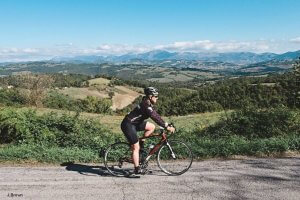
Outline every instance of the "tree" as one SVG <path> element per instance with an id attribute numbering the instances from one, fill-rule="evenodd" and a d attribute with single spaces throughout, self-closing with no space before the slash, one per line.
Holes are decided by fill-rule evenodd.
<path id="1" fill-rule="evenodd" d="M 26 98 L 29 105 L 33 105 L 39 107 L 43 106 L 42 105 L 42 102 L 46 94 L 47 87 L 48 88 L 50 88 L 53 82 L 53 80 L 50 76 L 46 75 L 36 75 L 29 74 L 25 75 L 19 76 L 19 81 L 22 82 L 22 87 L 27 90 L 23 90 L 23 94 Z"/>
<path id="2" fill-rule="evenodd" d="M 300 106 L 300 56 L 299 58 L 295 63 L 293 66 L 293 72 L 295 76 L 296 80 L 296 85 L 295 90 L 294 94 L 295 92 L 295 98 L 294 105 L 298 107 Z"/>
<path id="3" fill-rule="evenodd" d="M 293 63 L 293 71 L 296 76 L 298 79 L 299 82 L 300 72 L 300 56 L 299 58 L 295 63 L 294 65 Z"/>

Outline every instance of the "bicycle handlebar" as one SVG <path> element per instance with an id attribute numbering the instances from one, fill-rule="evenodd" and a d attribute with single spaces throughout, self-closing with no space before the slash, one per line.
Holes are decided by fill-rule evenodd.
<path id="1" fill-rule="evenodd" d="M 160 126 L 159 129 L 160 127 L 160 134 L 163 134 L 166 129 L 165 128 Z M 173 123 L 171 123 L 167 125 L 169 126 L 167 127 L 174 127 L 176 129 Z"/>

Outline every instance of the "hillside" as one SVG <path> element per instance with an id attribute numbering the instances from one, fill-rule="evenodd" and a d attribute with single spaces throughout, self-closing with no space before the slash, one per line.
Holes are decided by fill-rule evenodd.
<path id="1" fill-rule="evenodd" d="M 139 88 L 137 88 L 129 86 L 119 86 L 111 84 L 110 83 L 111 81 L 107 79 L 103 78 L 98 78 L 94 79 L 88 80 L 90 86 L 88 87 L 84 87 L 80 88 L 76 87 L 67 87 L 57 90 L 61 93 L 67 95 L 72 98 L 77 99 L 84 99 L 89 96 L 93 96 L 99 98 L 112 98 L 112 110 L 121 109 L 131 104 L 137 97 L 141 95 L 138 91 L 143 91 Z"/>
<path id="2" fill-rule="evenodd" d="M 114 91 L 114 95 L 112 99 L 113 103 L 112 109 L 114 110 L 118 109 L 122 109 L 131 104 L 137 97 L 141 95 L 141 93 L 139 93 L 127 87 L 123 86 L 115 86 Z"/>
<path id="3" fill-rule="evenodd" d="M 187 52 L 181 53 L 161 51 L 153 51 L 141 54 L 129 54 L 118 56 L 81 56 L 65 58 L 56 58 L 51 60 L 34 62 L 8 63 L 3 63 L 0 67 L 0 76 L 34 73 L 50 73 L 94 75 L 101 74 L 118 77 L 123 79 L 132 80 L 145 80 L 164 83 L 173 81 L 180 82 L 190 81 L 195 79 L 205 81 L 218 80 L 226 77 L 249 76 L 257 76 L 280 72 L 285 72 L 291 69 L 294 62 L 300 55 L 300 51 L 290 52 L 282 54 L 274 54 L 270 53 L 258 54 L 246 52 L 228 53 L 193 53 Z"/>
<path id="4" fill-rule="evenodd" d="M 235 65 L 228 63 L 178 60 L 170 61 L 166 60 L 164 61 L 156 61 L 151 64 L 111 64 L 107 63 L 103 64 L 76 63 L 56 63 L 40 62 L 18 63 L 2 66 L 0 72 L 0 76 L 15 75 L 34 73 L 50 73 L 73 74 L 78 74 L 93 75 L 101 74 L 118 77 L 122 79 L 131 80 L 145 80 L 164 83 L 173 81 L 180 82 L 190 81 L 195 79 L 205 81 L 222 79 L 226 77 L 230 77 L 254 75 L 264 75 L 272 73 L 283 72 L 289 70 L 292 66 L 292 61 L 269 61 L 265 67 L 266 63 L 260 63 L 248 65 Z M 279 62 L 281 66 L 277 66 Z"/>
<path id="5" fill-rule="evenodd" d="M 230 52 L 226 53 L 208 52 L 201 52 L 197 53 L 193 52 L 170 52 L 162 50 L 156 50 L 143 53 L 132 53 L 116 56 L 86 56 L 64 57 L 56 57 L 51 61 L 66 62 L 71 62 L 78 63 L 82 62 L 87 63 L 101 63 L 105 62 L 120 63 L 132 63 L 137 62 L 151 63 L 151 61 L 178 60 L 194 61 L 211 62 L 218 62 L 231 63 L 236 65 L 245 64 L 251 64 L 261 62 L 269 61 L 274 59 L 281 60 L 285 60 L 296 59 L 300 56 L 300 51 L 290 52 L 285 53 L 281 54 L 269 53 L 260 53 L 260 54 L 249 52 Z"/>

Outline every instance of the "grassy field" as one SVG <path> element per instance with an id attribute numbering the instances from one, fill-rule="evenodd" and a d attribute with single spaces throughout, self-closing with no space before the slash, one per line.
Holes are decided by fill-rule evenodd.
<path id="1" fill-rule="evenodd" d="M 184 116 L 180 116 L 162 117 L 165 121 L 174 123 L 178 130 L 179 129 L 190 129 L 199 128 L 201 129 L 210 125 L 216 122 L 221 118 L 226 116 L 226 112 L 215 112 L 211 113 L 205 113 L 189 115 Z M 80 116 L 84 118 L 90 118 L 98 120 L 105 126 L 111 130 L 115 133 L 120 133 L 121 131 L 120 126 L 122 119 L 123 121 L 124 116 L 116 115 L 108 115 L 89 113 L 80 113 Z M 75 112 L 71 111 L 58 110 L 54 109 L 44 108 L 31 108 L 36 110 L 38 114 L 43 114 L 53 112 L 60 114 L 64 114 L 62 113 L 68 114 L 75 115 Z M 153 123 L 154 123 L 151 119 L 147 120 Z M 19 108 L 22 109 L 29 109 L 27 108 Z"/>
<path id="2" fill-rule="evenodd" d="M 98 154 L 109 145 L 116 141 L 126 141 L 120 129 L 120 123 L 124 116 L 95 114 L 87 113 L 80 113 L 79 117 L 74 117 L 76 113 L 68 111 L 50 109 L 22 108 L 17 108 L 5 107 L 0 110 L 0 115 L 1 121 L 0 132 L 4 135 L 0 135 L 5 143 L 0 146 L 0 162 L 21 162 L 25 161 L 54 163 L 69 162 L 100 162 L 103 158 Z M 252 111 L 247 110 L 223 113 L 221 112 L 197 114 L 184 116 L 163 117 L 166 121 L 175 123 L 178 131 L 174 134 L 173 139 L 181 140 L 187 143 L 194 153 L 195 159 L 199 159 L 217 157 L 228 157 L 237 155 L 258 156 L 264 155 L 271 156 L 288 152 L 299 152 L 300 148 L 299 125 L 299 110 L 280 109 L 276 109 Z M 155 139 L 148 139 L 152 143 Z M 32 109 L 37 111 L 32 113 Z"/>
<path id="3" fill-rule="evenodd" d="M 216 122 L 222 117 L 226 114 L 222 112 L 215 112 L 213 113 L 206 113 L 190 115 L 185 116 L 181 116 L 163 117 L 165 121 L 174 123 L 177 129 L 192 129 L 199 128 L 201 129 L 210 125 Z M 109 128 L 114 132 L 116 133 L 120 133 L 121 131 L 120 126 L 122 119 L 123 121 L 124 116 L 118 116 L 100 115 L 96 115 L 87 113 L 83 113 L 82 116 L 86 116 L 91 117 L 98 118 L 100 122 Z M 147 120 L 155 124 L 151 119 Z"/>
<path id="4" fill-rule="evenodd" d="M 92 85 L 108 85 L 110 82 L 110 80 L 103 78 L 97 78 L 89 80 L 89 84 Z"/>
<path id="5" fill-rule="evenodd" d="M 41 163 L 78 162 L 101 162 L 102 157 L 98 156 L 99 149 L 107 146 L 107 144 L 114 142 L 116 138 L 120 138 L 122 140 L 126 140 L 121 131 L 120 126 L 122 120 L 125 116 L 115 115 L 105 115 L 89 113 L 80 113 L 80 119 L 92 119 L 101 123 L 100 129 L 104 130 L 103 133 L 99 132 L 100 134 L 94 139 L 102 141 L 98 148 L 94 149 L 87 146 L 88 142 L 84 142 L 85 148 L 79 147 L 75 144 L 72 146 L 61 147 L 55 146 L 46 146 L 34 143 L 30 144 L 25 144 L 27 143 L 16 145 L 4 144 L 0 146 L 0 163 L 6 162 L 17 163 L 21 163 L 25 162 L 30 163 Z M 184 116 L 163 117 L 166 121 L 174 123 L 179 131 L 177 135 L 184 140 L 185 138 L 181 136 L 182 132 L 180 130 L 188 131 L 188 129 L 192 130 L 196 127 L 202 127 L 202 128 L 219 120 L 223 113 L 202 113 L 204 114 L 199 114 Z M 56 113 L 58 117 L 75 116 L 76 112 L 42 108 L 33 108 L 24 107 L 16 110 L 27 112 L 28 109 L 35 110 L 37 115 L 37 120 L 41 116 L 50 113 Z M 82 136 L 77 136 L 90 138 L 93 141 L 92 137 L 82 133 Z M 65 133 L 66 137 L 73 133 Z M 98 131 L 94 129 L 95 135 Z M 59 121 L 64 121 L 64 119 L 60 119 Z M 108 128 L 110 131 L 104 131 Z M 66 128 L 62 128 L 59 130 L 63 130 Z"/>
<path id="6" fill-rule="evenodd" d="M 89 80 L 90 87 L 80 88 L 71 87 L 69 88 L 65 88 L 58 90 L 61 93 L 70 96 L 71 98 L 78 99 L 84 99 L 88 96 L 93 96 L 99 98 L 110 98 L 112 94 L 112 110 L 121 109 L 127 106 L 133 102 L 140 94 L 139 95 L 140 88 L 137 88 L 129 86 L 109 86 L 110 80 L 103 78 L 95 78 L 97 79 L 93 79 Z"/>
<path id="7" fill-rule="evenodd" d="M 139 93 L 124 86 L 115 86 L 114 91 L 115 89 L 114 95 L 112 99 L 113 100 L 113 104 L 112 108 L 113 110 L 120 109 L 121 109 L 127 106 L 133 102 L 140 94 Z"/>
<path id="8" fill-rule="evenodd" d="M 100 98 L 109 98 L 109 95 L 107 93 L 103 92 L 99 92 L 96 90 L 91 89 L 87 88 L 81 88 L 69 87 L 71 88 L 67 88 L 59 90 L 60 93 L 67 95 L 75 99 L 84 99 L 88 96 L 94 96 Z"/>

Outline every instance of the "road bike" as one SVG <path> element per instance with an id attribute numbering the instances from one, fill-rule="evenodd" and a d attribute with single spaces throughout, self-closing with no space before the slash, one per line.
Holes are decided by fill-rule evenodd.
<path id="1" fill-rule="evenodd" d="M 148 168 L 149 161 L 152 156 L 156 155 L 156 159 L 158 166 L 162 171 L 168 175 L 180 175 L 188 171 L 192 164 L 193 160 L 193 154 L 190 148 L 184 142 L 177 140 L 173 140 L 168 138 L 168 132 L 161 127 L 159 133 L 154 133 L 149 136 L 145 137 L 140 137 L 139 140 L 155 137 L 161 137 L 159 141 L 156 145 L 150 145 L 147 149 L 146 147 L 140 151 L 140 166 L 143 171 Z M 104 157 L 104 162 L 105 166 L 109 173 L 115 176 L 126 176 L 131 173 L 133 168 L 132 151 L 129 143 L 125 142 L 118 142 L 111 145 L 105 150 Z M 171 136 L 175 134 L 173 133 Z"/>

